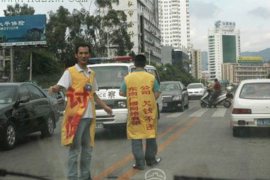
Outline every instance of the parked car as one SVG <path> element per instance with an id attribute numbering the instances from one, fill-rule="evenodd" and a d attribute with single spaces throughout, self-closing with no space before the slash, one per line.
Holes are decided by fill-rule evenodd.
<path id="1" fill-rule="evenodd" d="M 187 86 L 188 95 L 189 99 L 193 99 L 200 98 L 204 95 L 206 90 L 205 86 L 201 83 L 192 83 Z"/>
<path id="2" fill-rule="evenodd" d="M 231 122 L 230 124 L 233 131 L 233 136 L 236 137 L 241 136 L 247 134 L 248 128 L 270 128 L 270 79 L 255 79 L 253 80 L 245 80 L 240 83 L 235 93 L 232 107 Z"/>
<path id="3" fill-rule="evenodd" d="M 56 99 L 59 107 L 60 114 L 64 114 L 62 113 L 66 110 L 65 109 L 67 102 L 67 98 L 64 91 L 61 90 L 57 93 L 52 93 L 51 95 L 48 94 L 48 90 L 50 89 L 43 89 L 46 93 L 48 96 L 52 96 L 51 97 Z"/>
<path id="4" fill-rule="evenodd" d="M 187 89 L 183 83 L 179 81 L 164 81 L 166 82 L 161 82 L 161 87 L 162 95 L 161 93 L 162 99 L 162 111 L 175 110 L 184 111 L 185 107 L 188 108 L 189 106 L 189 102 Z"/>
<path id="5" fill-rule="evenodd" d="M 37 86 L 32 84 L 26 83 L 0 83 L 0 146 L 4 149 L 12 149 L 15 145 L 18 139 L 19 138 L 34 132 L 41 131 L 43 136 L 52 136 L 57 123 L 59 119 L 59 114 L 58 105 L 56 100 L 48 96 Z"/>

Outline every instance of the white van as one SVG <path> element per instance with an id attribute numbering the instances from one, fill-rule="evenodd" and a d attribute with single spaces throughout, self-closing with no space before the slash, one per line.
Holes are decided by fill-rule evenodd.
<path id="1" fill-rule="evenodd" d="M 126 126 L 128 115 L 126 97 L 119 96 L 119 90 L 124 80 L 124 77 L 135 70 L 135 67 L 133 63 L 106 63 L 104 64 L 94 64 L 88 65 L 89 68 L 95 71 L 95 76 L 98 86 L 98 90 L 96 93 L 108 106 L 112 108 L 113 112 L 113 115 L 108 115 L 100 106 L 96 104 L 96 128 L 112 128 L 122 126 Z M 146 65 L 145 70 L 154 75 L 160 84 L 160 79 L 155 67 Z M 161 98 L 159 98 L 158 101 L 158 114 L 162 107 Z"/>

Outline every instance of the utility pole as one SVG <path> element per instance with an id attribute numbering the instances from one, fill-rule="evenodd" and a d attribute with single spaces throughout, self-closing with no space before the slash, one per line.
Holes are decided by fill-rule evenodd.
<path id="1" fill-rule="evenodd" d="M 110 52 L 109 43 L 110 45 L 109 40 L 109 33 L 107 31 L 107 55 L 109 59 L 110 57 Z"/>
<path id="2" fill-rule="evenodd" d="M 151 58 L 151 50 L 149 48 L 149 64 L 150 66 Z"/>
<path id="3" fill-rule="evenodd" d="M 31 83 L 32 79 L 32 54 L 33 54 L 31 50 L 30 61 L 30 75 L 29 80 Z"/>
<path id="4" fill-rule="evenodd" d="M 13 72 L 13 59 L 14 57 L 13 52 L 13 48 L 11 45 L 10 52 L 10 82 L 13 82 L 14 81 Z"/>

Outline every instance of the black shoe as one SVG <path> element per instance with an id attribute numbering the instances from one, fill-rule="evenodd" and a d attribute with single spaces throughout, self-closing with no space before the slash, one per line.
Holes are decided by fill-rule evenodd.
<path id="1" fill-rule="evenodd" d="M 161 157 L 157 158 L 156 158 L 155 162 L 146 162 L 147 166 L 151 166 L 156 165 L 160 163 L 162 159 Z"/>
<path id="2" fill-rule="evenodd" d="M 139 165 L 137 164 L 133 164 L 133 166 L 131 166 L 135 169 L 142 170 L 144 170 L 144 166 Z"/>

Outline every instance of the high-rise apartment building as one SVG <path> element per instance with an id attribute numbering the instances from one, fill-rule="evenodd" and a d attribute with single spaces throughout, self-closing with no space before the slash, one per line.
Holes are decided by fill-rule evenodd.
<path id="1" fill-rule="evenodd" d="M 189 5 L 189 0 L 160 0 L 158 1 L 159 9 L 159 26 L 161 30 L 161 44 L 164 46 L 171 46 L 176 50 L 182 51 L 186 51 L 186 53 L 190 45 L 190 26 Z"/>
<path id="2" fill-rule="evenodd" d="M 202 79 L 202 64 L 201 60 L 202 62 L 201 51 L 199 50 L 193 50 L 191 51 L 191 55 L 192 67 L 191 65 L 192 72 L 192 76 L 198 79 Z"/>
<path id="3" fill-rule="evenodd" d="M 161 48 L 160 50 L 161 43 L 161 39 L 160 31 L 158 27 L 159 23 L 158 16 L 158 0 L 121 0 L 118 5 L 113 4 L 113 10 L 119 10 L 124 11 L 127 16 L 128 32 L 131 36 L 131 40 L 134 44 L 133 50 L 136 54 L 141 53 L 145 54 L 147 58 L 158 63 L 161 63 Z"/>
<path id="4" fill-rule="evenodd" d="M 209 29 L 208 36 L 208 68 L 209 72 L 210 80 L 214 80 L 216 78 L 221 79 L 222 77 L 222 72 L 221 65 L 224 63 L 237 63 L 237 60 L 241 52 L 240 43 L 240 32 L 239 30 L 235 30 L 235 23 L 233 22 L 227 22 L 217 21 L 215 24 L 215 28 L 211 29 Z"/>

